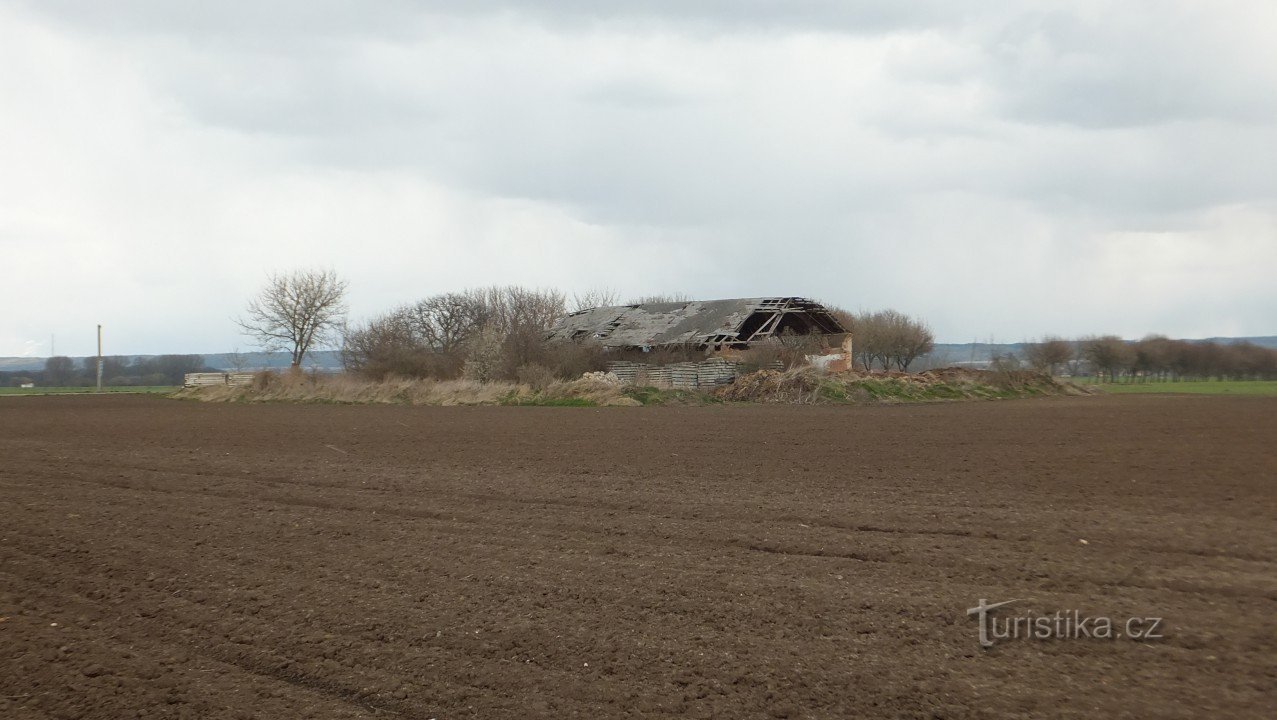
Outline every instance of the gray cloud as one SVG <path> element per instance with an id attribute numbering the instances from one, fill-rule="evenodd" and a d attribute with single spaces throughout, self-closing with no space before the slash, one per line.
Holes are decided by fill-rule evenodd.
<path id="1" fill-rule="evenodd" d="M 641 0 L 604 7 L 588 0 L 472 0 L 463 4 L 441 0 L 382 0 L 373 4 L 356 0 L 297 0 L 228 6 L 188 0 L 120 0 L 109 7 L 88 0 L 24 0 L 26 5 L 68 23 L 126 33 L 175 33 L 206 38 L 307 37 L 371 33 L 383 37 L 399 37 L 430 25 L 446 24 L 449 19 L 500 16 L 521 18 L 549 26 L 629 25 L 680 26 L 704 32 L 745 30 L 771 32 L 805 29 L 869 33 L 964 23 L 975 17 L 1014 8 L 1016 3 L 968 3 L 927 0 L 911 3 L 887 3 L 862 0 L 712 0 L 691 3 L 678 0 Z"/>
<path id="2" fill-rule="evenodd" d="M 1277 22 L 1277 8 L 1256 3 L 1233 3 L 1224 5 L 1120 6 L 1113 12 L 1081 17 L 1061 13 L 1023 18 L 1004 27 L 990 45 L 993 73 L 1004 94 L 1004 107 L 1010 115 L 1037 122 L 1064 122 L 1092 128 L 1145 126 L 1180 121 L 1222 119 L 1248 123 L 1268 123 L 1277 113 L 1277 95 L 1267 91 L 1277 79 L 1277 55 L 1263 39 Z"/>
<path id="3" fill-rule="evenodd" d="M 1268 3 L 1051 3 L 639 2 L 604 15 L 586 2 L 301 2 L 224 4 L 127 1 L 109 4 L 48 0 L 0 3 L 0 61 L 27 71 L 0 79 L 9 112 L 0 117 L 0 152 L 13 159 L 0 179 L 0 241 L 30 247 L 32 272 L 8 293 L 60 286 L 65 303 L 34 314 L 0 339 L 12 351 L 45 337 L 49 326 L 95 322 L 82 293 L 102 297 L 136 350 L 223 350 L 238 341 L 226 321 L 267 268 L 312 261 L 337 266 L 355 279 L 359 313 L 460 284 L 503 282 L 589 286 L 609 281 L 628 293 L 684 289 L 704 296 L 800 291 L 854 307 L 894 305 L 932 318 L 944 338 L 1020 338 L 1047 332 L 1273 333 L 1262 307 L 1277 296 L 1256 268 L 1274 259 L 1277 58 L 1266 36 L 1277 23 Z M 166 259 L 208 247 L 254 253 L 252 263 L 212 262 L 174 285 Z M 152 303 L 201 320 L 178 330 L 138 309 Z M 98 286 L 93 266 L 114 263 L 124 287 Z M 1133 281 L 1147 290 L 1135 308 L 1124 286 Z M 139 253 L 163 259 L 136 266 L 122 261 Z"/>

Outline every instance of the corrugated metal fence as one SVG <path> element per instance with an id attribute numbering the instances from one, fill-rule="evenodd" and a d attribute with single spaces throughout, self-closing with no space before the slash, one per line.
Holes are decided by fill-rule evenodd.
<path id="1" fill-rule="evenodd" d="M 721 358 L 714 358 L 705 361 L 676 363 L 661 366 L 628 361 L 616 361 L 608 364 L 608 370 L 619 378 L 624 384 L 665 388 L 694 389 L 700 387 L 711 387 L 730 383 L 736 378 L 738 363 Z"/>
<path id="2" fill-rule="evenodd" d="M 230 373 L 218 372 L 204 372 L 202 373 L 187 373 L 184 377 L 184 387 L 214 386 L 230 385 L 234 386 L 249 385 L 253 382 L 254 372 L 234 372 Z"/>

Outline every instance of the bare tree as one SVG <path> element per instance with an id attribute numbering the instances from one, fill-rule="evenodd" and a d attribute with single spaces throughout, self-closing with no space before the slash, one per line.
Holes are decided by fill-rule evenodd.
<path id="1" fill-rule="evenodd" d="M 840 308 L 834 312 L 835 317 L 850 334 L 853 340 L 853 357 L 867 371 L 871 370 L 880 343 L 877 337 L 878 328 L 872 321 L 872 315 L 864 312 L 854 313 Z"/>
<path id="2" fill-rule="evenodd" d="M 1072 358 L 1074 353 L 1072 345 L 1066 340 L 1056 337 L 1047 337 L 1040 341 L 1026 345 L 1025 350 L 1025 359 L 1034 369 L 1055 375 L 1059 366 L 1066 363 Z"/>
<path id="3" fill-rule="evenodd" d="M 1133 361 L 1134 353 L 1131 347 L 1120 337 L 1112 335 L 1088 338 L 1082 341 L 1083 351 L 1087 359 L 1095 368 L 1098 375 L 1107 374 L 1109 382 L 1113 382 L 1121 370 L 1128 367 Z"/>
<path id="4" fill-rule="evenodd" d="M 1065 363 L 1065 367 L 1071 377 L 1077 377 L 1081 375 L 1084 369 L 1086 358 L 1084 343 L 1079 340 L 1068 341 L 1070 349 L 1070 355 Z"/>
<path id="5" fill-rule="evenodd" d="M 558 291 L 530 289 L 516 286 L 495 286 L 433 296 L 344 329 L 341 358 L 346 369 L 372 377 L 400 376 L 449 378 L 458 376 L 468 364 L 474 364 L 466 373 L 472 377 L 512 379 L 522 366 L 546 362 L 545 332 L 565 313 L 565 296 Z M 575 367 L 585 362 L 575 356 L 590 354 L 558 349 L 553 354 L 558 365 Z M 499 351 L 493 360 L 493 346 Z"/>
<path id="6" fill-rule="evenodd" d="M 572 313 L 595 308 L 615 306 L 619 303 L 619 295 L 615 290 L 605 287 L 598 287 L 589 289 L 580 293 L 574 293 L 570 309 Z"/>
<path id="7" fill-rule="evenodd" d="M 566 313 L 566 298 L 562 292 L 550 289 L 535 289 L 518 286 L 494 286 L 469 292 L 479 300 L 485 312 L 484 323 L 493 323 L 500 333 L 507 336 L 528 333 L 541 333 L 558 321 Z"/>
<path id="8" fill-rule="evenodd" d="M 237 373 L 242 372 L 246 369 L 248 361 L 247 357 L 236 347 L 227 355 L 227 359 L 233 371 Z"/>
<path id="9" fill-rule="evenodd" d="M 682 292 L 672 292 L 674 293 L 658 294 L 644 296 L 631 300 L 628 304 L 634 305 L 643 304 L 680 303 L 694 301 L 690 294 Z"/>
<path id="10" fill-rule="evenodd" d="M 465 293 L 448 293 L 434 296 L 397 310 L 396 314 L 405 324 L 411 334 L 417 342 L 438 352 L 451 353 L 460 349 L 472 335 L 487 322 L 490 312 L 484 301 L 473 292 Z"/>
<path id="11" fill-rule="evenodd" d="M 177 385 L 182 384 L 184 376 L 188 373 L 203 372 L 209 369 L 206 364 L 204 356 L 196 354 L 168 354 L 146 359 L 136 357 L 130 369 L 130 374 L 140 377 L 145 376 L 159 377 L 163 379 L 159 384 L 166 384 Z M 157 384 L 148 382 L 144 384 Z"/>
<path id="12" fill-rule="evenodd" d="M 377 379 L 383 379 L 387 376 L 453 378 L 459 374 L 464 360 L 462 345 L 446 353 L 426 342 L 420 333 L 415 333 L 400 308 L 384 316 L 346 327 L 343 332 L 341 352 L 342 363 L 346 370 Z"/>
<path id="13" fill-rule="evenodd" d="M 867 371 L 871 369 L 876 361 L 884 371 L 893 367 L 905 372 L 916 359 L 932 351 L 934 347 L 934 336 L 926 323 L 894 310 L 885 310 L 871 313 L 863 312 L 849 316 L 839 316 L 840 320 L 853 336 L 853 345 L 856 356 Z"/>
<path id="14" fill-rule="evenodd" d="M 789 328 L 773 338 L 779 346 L 778 357 L 786 368 L 798 367 L 807 363 L 809 356 L 820 354 L 825 346 L 825 337 L 818 333 L 799 334 Z"/>
<path id="15" fill-rule="evenodd" d="M 289 273 L 270 275 L 266 286 L 248 303 L 246 316 L 236 320 L 244 333 L 255 339 L 264 350 L 288 350 L 291 354 L 291 367 L 300 368 L 307 352 L 335 338 L 346 312 L 345 297 L 348 283 L 331 270 L 302 270 Z"/>
<path id="16" fill-rule="evenodd" d="M 1150 377 L 1163 381 L 1170 372 L 1174 356 L 1174 342 L 1165 336 L 1157 335 L 1149 335 L 1137 342 L 1134 346 L 1134 361 L 1133 370 L 1138 373 L 1144 381 Z"/>
<path id="17" fill-rule="evenodd" d="M 44 374 L 44 384 L 50 386 L 68 386 L 73 381 L 76 373 L 74 362 L 71 358 L 64 356 L 55 356 L 47 359 L 45 363 Z"/>
<path id="18" fill-rule="evenodd" d="M 468 342 L 467 353 L 463 372 L 467 379 L 483 382 L 489 382 L 498 378 L 502 362 L 502 336 L 495 324 L 490 323 L 483 326 Z"/>
<path id="19" fill-rule="evenodd" d="M 888 319 L 888 332 L 891 339 L 891 355 L 898 369 L 906 372 L 915 359 L 932 351 L 934 347 L 934 335 L 928 326 L 924 321 L 912 318 L 895 311 L 886 311 Z"/>
<path id="20" fill-rule="evenodd" d="M 504 374 L 511 378 L 518 367 L 535 362 L 542 349 L 546 333 L 566 312 L 565 297 L 560 291 L 532 289 L 515 286 L 490 288 L 486 291 L 489 301 L 489 320 L 503 336 Z"/>
<path id="21" fill-rule="evenodd" d="M 1236 363 L 1234 370 L 1237 377 L 1256 379 L 1271 379 L 1277 372 L 1277 350 L 1256 345 L 1247 341 L 1233 345 L 1233 356 Z"/>

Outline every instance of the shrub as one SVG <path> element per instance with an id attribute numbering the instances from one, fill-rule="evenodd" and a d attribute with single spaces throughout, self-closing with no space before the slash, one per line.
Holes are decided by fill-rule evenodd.
<path id="1" fill-rule="evenodd" d="M 784 348 L 776 341 L 770 340 L 753 344 L 749 349 L 740 352 L 737 356 L 739 360 L 739 372 L 743 374 L 766 370 L 775 370 L 782 369 L 784 365 L 782 358 Z"/>
<path id="2" fill-rule="evenodd" d="M 260 372 L 254 374 L 253 381 L 251 386 L 254 391 L 266 391 L 279 383 L 279 375 L 273 371 L 268 370 Z"/>
<path id="3" fill-rule="evenodd" d="M 780 347 L 779 358 L 785 368 L 790 369 L 806 365 L 808 356 L 820 354 L 826 349 L 825 337 L 817 334 L 799 334 L 786 330 L 776 339 Z"/>
<path id="4" fill-rule="evenodd" d="M 490 324 L 484 326 L 468 343 L 463 375 L 468 380 L 487 382 L 496 380 L 504 358 L 502 338 L 495 325 Z"/>
<path id="5" fill-rule="evenodd" d="M 519 367 L 517 371 L 517 379 L 520 384 L 526 385 L 538 392 L 542 392 L 556 380 L 555 372 L 546 366 L 538 364 L 527 364 Z"/>
<path id="6" fill-rule="evenodd" d="M 587 372 L 606 371 L 609 359 L 600 343 L 590 342 L 558 341 L 560 342 L 541 342 L 536 364 L 549 368 L 556 377 L 567 380 L 579 378 Z"/>

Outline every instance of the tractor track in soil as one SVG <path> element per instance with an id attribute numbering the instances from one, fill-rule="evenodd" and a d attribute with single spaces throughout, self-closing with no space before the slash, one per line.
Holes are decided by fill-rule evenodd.
<path id="1" fill-rule="evenodd" d="M 0 715 L 7 718 L 738 717 L 1262 717 L 1277 713 L 1277 398 L 1122 396 L 860 407 L 472 408 L 197 403 L 140 395 L 0 398 Z M 1024 610 L 1164 618 L 1162 640 L 1012 640 L 981 650 L 968 609 L 980 600 L 1020 599 Z"/>

